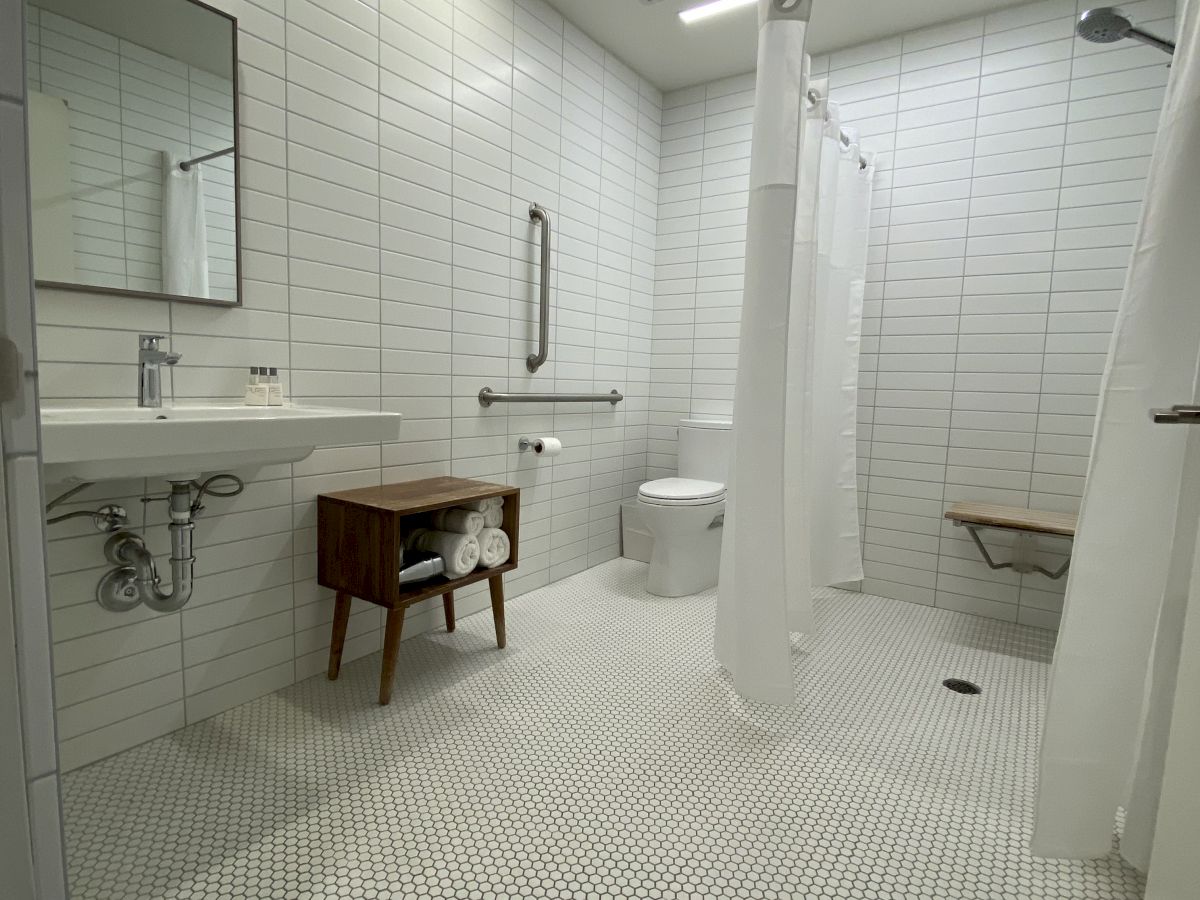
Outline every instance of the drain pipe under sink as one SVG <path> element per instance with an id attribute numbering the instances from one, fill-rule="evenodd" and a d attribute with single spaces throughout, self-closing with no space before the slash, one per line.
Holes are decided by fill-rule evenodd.
<path id="1" fill-rule="evenodd" d="M 168 527 L 171 544 L 171 591 L 164 592 L 154 558 L 140 535 L 125 531 L 114 534 L 106 543 L 104 551 L 108 560 L 118 567 L 105 574 L 97 585 L 97 600 L 104 609 L 116 612 L 127 611 L 143 603 L 155 612 L 173 612 L 182 608 L 192 596 L 195 558 L 192 553 L 193 507 L 191 496 L 192 481 L 172 481 L 169 504 L 171 522 Z"/>

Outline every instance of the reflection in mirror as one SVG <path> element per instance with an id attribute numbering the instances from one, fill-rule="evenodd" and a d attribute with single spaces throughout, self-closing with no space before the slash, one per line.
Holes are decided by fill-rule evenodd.
<path id="1" fill-rule="evenodd" d="M 236 124 L 236 20 L 193 0 L 31 0 L 27 4 L 29 131 L 35 274 L 40 285 L 235 303 L 239 301 Z"/>

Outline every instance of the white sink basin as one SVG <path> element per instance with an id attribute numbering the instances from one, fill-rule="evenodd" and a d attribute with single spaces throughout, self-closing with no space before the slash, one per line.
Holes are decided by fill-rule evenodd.
<path id="1" fill-rule="evenodd" d="M 199 474 L 302 460 L 317 447 L 398 440 L 401 415 L 349 409 L 310 407 L 191 406 L 179 405 L 155 409 L 128 407 L 42 408 L 41 419 L 43 457 L 47 482 L 92 481 L 138 477 L 195 477 Z"/>

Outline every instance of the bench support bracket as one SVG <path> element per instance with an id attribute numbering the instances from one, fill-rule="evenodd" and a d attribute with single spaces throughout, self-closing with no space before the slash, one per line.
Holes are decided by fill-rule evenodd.
<path id="1" fill-rule="evenodd" d="M 1069 556 L 1058 569 L 1053 571 L 1036 564 L 1028 563 L 1017 566 L 1012 561 L 1000 563 L 994 561 L 978 534 L 978 530 L 981 526 L 960 520 L 953 523 L 965 527 L 987 565 L 994 570 L 1009 568 L 1013 568 L 1021 572 L 1037 572 L 1053 580 L 1061 578 L 1068 570 L 1070 562 Z M 1027 535 L 1032 533 L 1021 529 L 1007 529 L 1001 528 L 1000 530 L 1014 531 L 1021 535 Z"/>

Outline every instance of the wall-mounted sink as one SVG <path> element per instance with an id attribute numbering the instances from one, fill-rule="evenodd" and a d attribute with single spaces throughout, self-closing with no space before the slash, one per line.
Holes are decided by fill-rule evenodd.
<path id="1" fill-rule="evenodd" d="M 81 481 L 199 474 L 302 460 L 317 447 L 398 440 L 401 414 L 321 407 L 179 406 L 156 408 L 116 407 L 43 407 L 41 415 L 43 457 L 47 482 Z"/>

